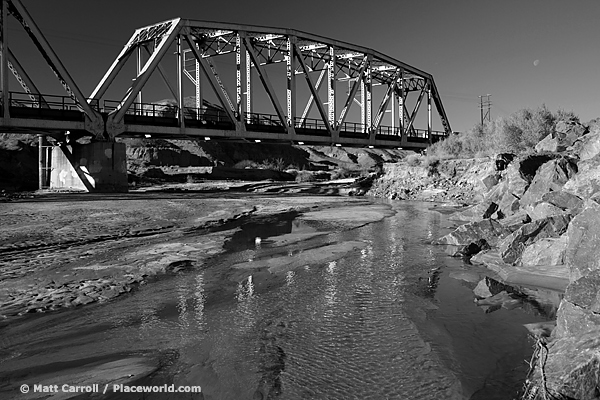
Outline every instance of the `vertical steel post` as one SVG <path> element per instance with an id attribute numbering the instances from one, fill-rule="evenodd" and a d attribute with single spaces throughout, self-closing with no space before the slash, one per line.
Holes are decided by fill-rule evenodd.
<path id="1" fill-rule="evenodd" d="M 246 111 L 247 123 L 252 122 L 250 121 L 252 110 L 252 87 L 251 70 L 252 64 L 250 54 L 246 49 L 246 77 L 245 75 L 246 83 Z"/>
<path id="2" fill-rule="evenodd" d="M 431 145 L 432 141 L 432 105 L 431 101 L 432 99 L 431 84 L 428 80 L 427 87 L 427 93 L 428 115 L 428 134 L 429 142 Z"/>
<path id="3" fill-rule="evenodd" d="M 335 67 L 335 53 L 334 48 L 335 47 L 331 46 L 328 53 L 329 59 L 327 63 L 328 80 L 327 84 L 328 98 L 328 120 L 331 126 L 335 131 L 336 118 L 335 89 L 336 84 Z M 330 134 L 334 134 L 331 131 Z"/>
<path id="4" fill-rule="evenodd" d="M 400 74 L 399 90 L 398 105 L 399 129 L 400 136 L 403 137 L 405 133 L 404 131 L 405 121 L 405 111 L 404 113 L 405 105 L 405 94 L 404 69 L 401 69 Z"/>
<path id="5" fill-rule="evenodd" d="M 236 116 L 240 122 L 244 122 L 243 113 L 243 108 L 242 103 L 243 103 L 242 80 L 242 55 L 245 50 L 243 44 L 242 37 L 240 36 L 244 33 L 238 32 L 236 36 L 236 46 L 235 50 L 236 54 Z"/>
<path id="6" fill-rule="evenodd" d="M 45 170 L 44 149 L 44 145 L 45 139 L 44 141 L 45 135 L 40 134 L 38 137 L 38 154 L 39 168 L 39 172 L 38 176 L 39 178 L 38 187 L 40 190 L 44 188 L 45 180 Z"/>
<path id="7" fill-rule="evenodd" d="M 182 74 L 184 63 L 184 54 L 182 48 L 182 40 L 180 35 L 178 35 L 176 40 L 177 50 L 177 95 L 178 115 L 179 125 L 181 128 L 185 128 L 184 113 L 184 109 L 185 107 L 184 102 L 183 83 Z"/>
<path id="8" fill-rule="evenodd" d="M 391 95 L 391 124 L 392 134 L 396 133 L 395 132 L 395 104 L 397 96 L 396 91 L 394 90 Z"/>
<path id="9" fill-rule="evenodd" d="M 367 133 L 366 124 L 366 106 L 365 108 L 366 102 L 365 103 L 366 93 L 366 87 L 365 83 L 366 79 L 366 75 L 362 77 L 361 76 L 360 95 L 360 112 L 361 118 L 360 120 L 362 128 L 363 133 Z M 366 74 L 368 70 L 364 72 Z"/>
<path id="10" fill-rule="evenodd" d="M 198 119 L 202 110 L 203 105 L 202 82 L 201 83 L 202 78 L 199 62 L 195 59 L 195 95 L 197 114 L 198 112 Z"/>
<path id="11" fill-rule="evenodd" d="M 371 133 L 372 127 L 372 56 L 368 55 L 368 64 L 365 73 L 364 77 L 365 77 L 364 83 L 365 90 L 364 101 L 363 105 L 365 109 L 365 122 L 364 120 L 365 133 Z"/>
<path id="12" fill-rule="evenodd" d="M 287 41 L 287 71 L 287 118 L 290 129 L 289 133 L 294 132 L 296 113 L 296 63 L 294 55 L 294 51 L 295 37 L 290 36 Z"/>
<path id="13" fill-rule="evenodd" d="M 0 13 L 1 17 L 0 38 L 0 55 L 1 59 L 0 70 L 1 77 L 0 78 L 0 89 L 2 93 L 2 117 L 6 118 L 10 118 L 9 106 L 10 106 L 9 102 L 8 63 L 8 36 L 7 38 L 8 28 L 7 24 L 8 22 L 8 2 L 5 0 L 0 0 L 1 8 L 2 8 Z"/>
<path id="14" fill-rule="evenodd" d="M 137 49 L 137 53 L 136 66 L 137 64 L 136 79 L 140 74 L 141 72 L 143 67 L 142 52 L 142 46 L 138 44 Z M 140 90 L 137 96 L 137 102 L 140 103 L 140 108 L 141 110 L 142 96 L 142 90 Z"/>

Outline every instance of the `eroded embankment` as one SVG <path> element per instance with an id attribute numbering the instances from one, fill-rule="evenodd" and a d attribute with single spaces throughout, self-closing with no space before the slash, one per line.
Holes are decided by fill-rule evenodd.
<path id="1" fill-rule="evenodd" d="M 458 160 L 440 163 L 436 169 L 400 165 L 386 166 L 386 175 L 373 184 L 372 194 L 393 198 L 413 198 L 431 200 L 475 200 L 477 204 L 453 214 L 452 218 L 466 223 L 453 232 L 439 239 L 437 243 L 465 246 L 462 252 L 471 255 L 487 245 L 492 248 L 475 255 L 470 261 L 483 263 L 509 283 L 526 284 L 566 290 L 558 311 L 556 327 L 551 334 L 546 330 L 538 331 L 538 356 L 532 361 L 532 372 L 523 398 L 532 399 L 599 399 L 600 375 L 597 368 L 600 363 L 600 304 L 597 297 L 600 289 L 600 132 L 596 129 L 591 132 L 576 121 L 557 123 L 557 130 L 539 143 L 533 153 L 517 157 L 510 154 L 500 154 L 496 159 Z"/>

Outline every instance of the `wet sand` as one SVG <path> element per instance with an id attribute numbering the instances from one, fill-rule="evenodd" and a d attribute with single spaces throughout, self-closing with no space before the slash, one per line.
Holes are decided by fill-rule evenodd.
<path id="1" fill-rule="evenodd" d="M 204 193 L 134 192 L 127 194 L 103 195 L 65 193 L 43 195 L 0 204 L 0 322 L 22 314 L 42 312 L 106 301 L 128 292 L 156 277 L 189 269 L 199 269 L 207 259 L 221 253 L 225 244 L 242 222 L 252 219 L 263 219 L 278 215 L 305 213 L 305 218 L 311 218 L 351 227 L 355 227 L 380 219 L 389 214 L 382 205 L 375 211 L 367 200 L 346 197 L 288 196 L 284 197 L 220 192 Z M 196 239 L 198 234 L 202 234 L 202 242 Z"/>

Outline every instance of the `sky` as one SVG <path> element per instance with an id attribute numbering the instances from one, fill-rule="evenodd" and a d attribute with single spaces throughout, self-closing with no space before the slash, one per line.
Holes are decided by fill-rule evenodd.
<path id="1" fill-rule="evenodd" d="M 544 104 L 552 111 L 562 109 L 575 112 L 584 122 L 600 116 L 600 23 L 600 1 L 594 0 L 372 0 L 368 1 L 294 0 L 221 0 L 217 1 L 169 0 L 21 0 L 84 94 L 90 94 L 136 28 L 177 17 L 188 19 L 260 25 L 295 29 L 371 48 L 432 74 L 442 98 L 453 131 L 467 131 L 480 120 L 479 96 L 491 94 L 491 118 L 504 117 L 521 108 L 536 108 Z M 37 59 L 27 36 L 16 22 L 9 24 L 9 46 L 34 80 L 44 63 Z M 62 94 L 60 87 L 47 89 L 39 84 L 41 91 Z"/>

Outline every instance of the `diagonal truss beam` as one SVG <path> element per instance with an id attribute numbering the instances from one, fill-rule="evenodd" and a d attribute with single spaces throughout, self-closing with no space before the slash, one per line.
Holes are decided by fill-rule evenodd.
<path id="1" fill-rule="evenodd" d="M 170 45 L 175 41 L 180 29 L 179 24 L 174 23 L 170 27 L 167 33 L 161 37 L 160 42 L 142 69 L 139 75 L 136 79 L 131 89 L 126 95 L 118 107 L 118 109 L 110 113 L 107 123 L 110 121 L 115 125 L 121 125 L 124 117 L 128 109 L 134 101 L 139 92 L 146 83 L 158 65 L 163 56 L 165 55 L 168 50 Z"/>
<path id="2" fill-rule="evenodd" d="M 188 44 L 188 45 L 206 76 L 211 86 L 223 108 L 232 122 L 239 126 L 239 122 L 236 118 L 232 109 L 233 105 L 226 93 L 225 89 L 220 82 L 215 76 L 216 71 L 200 53 L 194 41 L 194 37 L 190 35 L 186 35 L 185 38 Z"/>
<path id="3" fill-rule="evenodd" d="M 396 88 L 397 82 L 395 78 L 394 80 L 388 87 L 380 105 L 373 124 L 373 129 L 376 130 L 378 129 L 381 123 L 384 114 L 388 108 L 391 99 Z"/>
<path id="4" fill-rule="evenodd" d="M 95 134 L 97 137 L 101 138 L 103 133 L 103 124 L 101 115 L 89 105 L 82 93 L 44 36 L 31 16 L 19 0 L 9 0 L 4 4 L 8 6 L 8 11 L 18 20 L 58 79 L 70 98 L 82 109 L 86 116 L 86 129 Z M 3 21 L 3 26 L 5 26 L 7 21 Z M 3 36 L 3 40 L 7 39 Z"/>
<path id="5" fill-rule="evenodd" d="M 300 124 L 303 124 L 312 107 L 314 103 L 315 97 L 311 91 L 311 96 L 310 96 L 302 115 L 300 119 Z M 323 69 L 320 74 L 317 80 L 315 87 L 317 92 L 318 92 L 321 86 L 323 79 L 327 70 Z M 311 85 L 309 82 L 309 86 Z"/>
<path id="6" fill-rule="evenodd" d="M 328 114 L 325 110 L 319 96 L 315 85 L 309 73 L 310 72 L 307 66 L 302 57 L 302 53 L 295 43 L 292 47 L 302 70 L 310 90 L 313 97 L 316 101 L 317 108 L 326 127 L 328 132 L 332 133 L 332 128 L 329 122 Z M 324 73 L 327 70 L 323 70 Z"/>
<path id="7" fill-rule="evenodd" d="M 157 66 L 157 68 L 162 79 L 165 84 L 170 92 L 173 96 L 173 98 L 177 99 L 177 94 L 175 89 L 172 85 L 168 79 L 167 74 L 163 67 L 161 63 L 159 62 Z M 147 46 L 146 46 L 142 44 L 141 47 L 143 47 L 146 52 L 151 57 L 151 53 Z"/>
<path id="8" fill-rule="evenodd" d="M 412 130 L 415 119 L 426 91 L 426 85 L 421 91 L 418 98 L 413 110 L 413 111 L 410 115 L 409 121 L 406 128 L 406 132 L 408 132 Z"/>
<path id="9" fill-rule="evenodd" d="M 263 84 L 269 98 L 274 107 L 277 114 L 282 124 L 287 130 L 289 127 L 286 117 L 280 104 L 266 72 L 260 62 L 256 54 L 254 47 L 252 43 L 247 37 L 243 37 L 242 40 L 246 47 L 246 48 Z"/>
<path id="10" fill-rule="evenodd" d="M 0 16 L 1 20 L 0 31 L 0 70 L 1 74 L 0 79 L 0 89 L 2 93 L 1 109 L 3 118 L 10 118 L 9 92 L 8 71 L 9 68 L 8 63 L 8 43 L 7 39 L 8 25 L 8 2 L 4 0 L 0 0 Z"/>
<path id="11" fill-rule="evenodd" d="M 450 135 L 452 132 L 451 127 L 441 100 L 441 97 L 438 91 L 434 80 L 430 80 L 431 91 L 433 97 L 434 103 L 438 111 L 439 117 L 447 135 Z"/>
<path id="12" fill-rule="evenodd" d="M 203 60 L 206 61 L 206 65 L 208 66 L 213 77 L 225 99 L 227 104 L 232 112 L 235 117 L 235 107 L 228 92 L 225 87 L 217 71 L 216 67 L 210 58 L 204 58 L 203 56 Z M 208 69 L 205 68 L 204 70 L 207 75 Z M 223 106 L 226 107 L 228 106 Z"/>
<path id="13" fill-rule="evenodd" d="M 98 100 L 103 97 L 109 87 L 128 60 L 133 53 L 133 48 L 129 45 L 133 40 L 136 36 L 136 31 L 129 40 L 127 45 L 123 48 L 96 87 L 92 92 L 90 96 L 90 99 Z"/>
<path id="14" fill-rule="evenodd" d="M 8 68 L 10 69 L 14 76 L 21 86 L 29 96 L 33 103 L 35 107 L 49 108 L 48 104 L 42 96 L 34 83 L 25 70 L 21 65 L 15 56 L 9 48 L 8 50 Z"/>
<path id="15" fill-rule="evenodd" d="M 364 57 L 363 61 L 359 70 L 358 75 L 356 79 L 353 84 L 344 106 L 340 113 L 340 116 L 337 122 L 337 127 L 336 129 L 339 134 L 341 128 L 345 121 L 348 112 L 354 100 L 359 87 L 360 87 L 364 78 L 364 74 L 368 63 L 367 57 Z"/>

